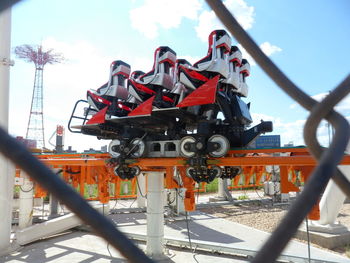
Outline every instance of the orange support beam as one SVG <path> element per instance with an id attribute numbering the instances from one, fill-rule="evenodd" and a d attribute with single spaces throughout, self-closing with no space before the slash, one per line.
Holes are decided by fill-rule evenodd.
<path id="1" fill-rule="evenodd" d="M 313 220 L 319 220 L 320 218 L 320 213 L 319 202 L 320 200 L 317 201 L 317 202 L 312 208 L 308 215 L 308 219 Z M 308 178 L 310 177 L 315 167 L 313 166 L 300 166 L 296 168 L 301 171 L 303 178 L 304 176 L 304 181 L 307 183 Z"/>
<path id="2" fill-rule="evenodd" d="M 166 167 L 166 171 L 165 184 L 165 188 L 170 189 L 178 188 L 180 187 L 174 178 L 174 168 L 172 167 Z"/>
<path id="3" fill-rule="evenodd" d="M 272 176 L 265 171 L 265 165 L 279 165 L 281 169 L 281 193 L 287 193 L 290 191 L 297 191 L 298 189 L 293 183 L 296 179 L 295 170 L 301 169 L 305 179 L 309 174 L 305 167 L 311 167 L 316 165 L 316 161 L 309 153 L 307 148 L 297 148 L 260 149 L 234 150 L 230 151 L 227 157 L 215 159 L 208 159 L 208 165 L 231 166 L 241 166 L 244 170 L 244 175 L 238 175 L 233 179 L 231 188 L 241 188 L 258 186 L 262 186 L 261 179 L 265 173 L 266 181 Z M 107 160 L 111 157 L 107 153 L 103 154 L 54 154 L 36 155 L 39 159 L 52 168 L 63 168 L 62 178 L 74 187 L 81 185 L 80 192 L 84 196 L 84 185 L 98 185 L 98 199 L 103 202 L 107 202 L 111 198 L 108 187 L 109 183 L 114 183 L 115 187 L 115 193 L 113 198 L 119 198 L 136 197 L 136 189 L 135 178 L 132 182 L 132 189 L 131 194 L 126 195 L 120 194 L 121 179 L 113 174 L 112 169 L 106 168 Z M 195 208 L 194 185 L 194 181 L 185 175 L 186 161 L 184 158 L 141 158 L 134 161 L 133 165 L 137 165 L 145 171 L 149 170 L 166 171 L 165 185 L 168 189 L 180 187 L 174 179 L 173 170 L 177 166 L 186 189 L 185 200 L 185 209 L 192 212 Z M 341 164 L 350 165 L 350 155 L 345 155 Z M 272 156 L 272 153 L 291 153 L 286 156 Z M 245 175 L 244 183 L 239 186 L 240 178 Z M 205 184 L 201 184 L 200 192 L 205 190 Z M 251 183 L 251 179 L 255 176 L 255 181 Z M 289 181 L 289 173 L 293 178 Z M 245 157 L 235 157 L 245 155 Z M 264 154 L 259 156 L 260 153 Z"/>
<path id="4" fill-rule="evenodd" d="M 187 177 L 185 171 L 185 167 L 179 167 L 180 176 L 181 176 L 184 186 L 186 189 L 184 201 L 185 210 L 188 211 L 195 211 L 196 206 L 195 205 L 195 191 L 194 186 L 195 188 L 195 183 L 191 178 Z"/>
<path id="5" fill-rule="evenodd" d="M 294 185 L 294 184 L 289 181 L 289 177 L 288 170 L 287 166 L 280 166 L 280 173 L 281 193 L 298 192 L 299 192 L 299 188 Z"/>
<path id="6" fill-rule="evenodd" d="M 81 171 L 79 177 L 79 184 L 80 194 L 83 198 L 85 195 L 85 189 L 86 173 L 87 167 L 81 167 Z"/>

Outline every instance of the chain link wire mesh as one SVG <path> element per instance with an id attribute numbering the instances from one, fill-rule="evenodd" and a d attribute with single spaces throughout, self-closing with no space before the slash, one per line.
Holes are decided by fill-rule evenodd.
<path id="1" fill-rule="evenodd" d="M 307 182 L 304 189 L 274 232 L 251 262 L 274 262 L 285 247 L 320 196 L 331 177 L 348 197 L 350 197 L 350 183 L 346 178 L 336 167 L 344 156 L 344 152 L 350 135 L 350 129 L 348 121 L 341 115 L 333 110 L 335 105 L 343 99 L 350 91 L 350 74 L 321 102 L 317 102 L 299 88 L 266 56 L 258 46 L 239 24 L 234 17 L 226 8 L 220 0 L 205 0 L 229 31 L 248 52 L 257 63 L 278 86 L 302 106 L 311 112 L 304 127 L 304 139 L 313 156 L 318 160 L 318 165 Z M 37 159 L 23 146 L 7 133 L 4 129 L 0 128 L 0 152 L 19 166 L 35 180 L 53 194 L 82 220 L 89 225 L 101 236 L 114 247 L 126 258 L 131 262 L 153 262 L 121 232 L 117 229 L 111 221 L 96 211 L 77 193 L 62 181 L 48 168 Z M 335 128 L 335 134 L 329 148 L 322 148 L 317 139 L 316 130 L 322 119 L 326 119 Z M 5 0 L 0 3 L 0 12 L 20 1 L 18 0 Z"/>

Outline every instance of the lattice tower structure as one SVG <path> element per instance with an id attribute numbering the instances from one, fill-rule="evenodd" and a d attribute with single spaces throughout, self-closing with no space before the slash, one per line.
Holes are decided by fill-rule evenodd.
<path id="1" fill-rule="evenodd" d="M 16 47 L 14 51 L 18 58 L 25 60 L 27 62 L 34 63 L 35 67 L 35 73 L 31 106 L 27 128 L 26 135 L 26 139 L 36 140 L 37 144 L 37 149 L 45 149 L 44 121 L 43 102 L 43 76 L 44 66 L 47 64 L 56 64 L 62 62 L 64 59 L 61 53 L 53 53 L 53 49 L 49 49 L 45 51 L 41 45 L 22 45 Z"/>

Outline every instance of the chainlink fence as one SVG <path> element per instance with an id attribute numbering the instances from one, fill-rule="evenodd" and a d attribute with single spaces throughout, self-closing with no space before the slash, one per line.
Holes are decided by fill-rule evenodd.
<path id="1" fill-rule="evenodd" d="M 303 107 L 311 112 L 304 127 L 304 139 L 313 156 L 318 160 L 318 165 L 314 170 L 305 187 L 279 225 L 251 262 L 274 262 L 296 232 L 299 226 L 306 217 L 308 213 L 320 197 L 331 177 L 347 196 L 350 197 L 350 183 L 342 173 L 336 167 L 343 157 L 350 134 L 349 122 L 341 115 L 334 111 L 334 107 L 350 92 L 350 74 L 321 102 L 317 102 L 295 85 L 262 51 L 259 47 L 238 23 L 234 17 L 227 9 L 220 0 L 205 0 L 221 21 L 240 44 L 244 47 L 257 63 L 278 86 Z M 0 152 L 27 173 L 48 191 L 54 195 L 83 221 L 88 224 L 101 236 L 131 262 L 153 262 L 139 248 L 114 226 L 112 222 L 94 209 L 77 193 L 60 179 L 47 167 L 36 158 L 23 146 L 7 133 L 4 129 L 0 128 Z M 335 134 L 329 148 L 322 148 L 317 139 L 316 130 L 320 123 L 325 118 L 334 128 Z M 5 0 L 0 2 L 0 12 L 20 1 L 18 0 Z"/>

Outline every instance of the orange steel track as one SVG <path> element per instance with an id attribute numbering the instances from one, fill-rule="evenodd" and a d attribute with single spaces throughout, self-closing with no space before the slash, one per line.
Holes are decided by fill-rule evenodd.
<path id="1" fill-rule="evenodd" d="M 261 179 L 267 180 L 270 176 L 266 171 L 265 166 L 275 165 L 280 167 L 281 193 L 286 193 L 299 191 L 295 184 L 297 173 L 301 175 L 299 179 L 302 182 L 307 179 L 316 165 L 316 161 L 309 153 L 307 148 L 303 147 L 295 148 L 255 149 L 250 149 L 244 150 L 240 149 L 230 151 L 226 157 L 213 159 L 209 158 L 207 162 L 209 166 L 211 165 L 226 166 L 242 166 L 242 174 L 232 179 L 232 185 L 228 187 L 232 189 L 262 186 Z M 53 168 L 61 168 L 70 169 L 75 172 L 75 175 L 63 173 L 65 179 L 71 182 L 75 187 L 87 184 L 98 184 L 98 199 L 103 203 L 108 202 L 111 197 L 107 187 L 108 183 L 114 183 L 115 187 L 115 194 L 111 198 L 120 198 L 119 189 L 122 180 L 118 177 L 114 175 L 112 170 L 107 167 L 107 162 L 110 157 L 109 154 L 47 154 L 36 156 L 42 161 L 49 166 Z M 165 187 L 169 189 L 182 187 L 186 188 L 185 201 L 185 210 L 190 211 L 195 210 L 195 200 L 194 196 L 195 188 L 195 182 L 190 178 L 185 175 L 186 163 L 186 158 L 144 158 L 129 160 L 131 166 L 138 165 L 144 172 L 151 171 L 165 171 Z M 183 182 L 181 186 L 174 180 L 174 167 L 177 167 Z M 309 215 L 310 220 L 318 217 L 318 208 L 316 205 L 315 208 Z M 136 197 L 135 177 L 132 183 L 132 193 L 126 197 Z M 350 165 L 350 155 L 345 155 L 341 163 L 344 165 Z M 84 188 L 80 186 L 80 191 L 83 196 Z M 202 183 L 201 191 L 205 190 Z M 255 182 L 250 182 L 253 178 Z M 239 181 L 244 183 L 239 185 Z"/>
<path id="2" fill-rule="evenodd" d="M 230 166 L 246 166 L 269 165 L 273 165 L 288 166 L 292 165 L 309 166 L 315 166 L 317 162 L 308 152 L 306 148 L 279 148 L 277 149 L 265 149 L 243 150 L 234 150 L 230 151 L 227 157 L 207 160 L 209 165 Z M 59 155 L 38 155 L 38 158 L 46 164 L 54 166 L 66 165 L 75 166 L 99 166 L 106 165 L 106 161 L 110 158 L 109 154 L 63 154 Z M 186 158 L 177 157 L 179 158 L 146 158 L 136 159 L 132 161 L 131 165 L 137 165 L 143 168 L 154 168 L 163 169 L 166 167 L 182 166 L 186 165 Z M 270 156 L 264 155 L 237 157 L 232 156 L 234 155 L 249 154 L 259 154 L 280 153 L 291 153 L 291 156 Z M 341 163 L 342 165 L 350 165 L 350 155 L 345 155 Z"/>

